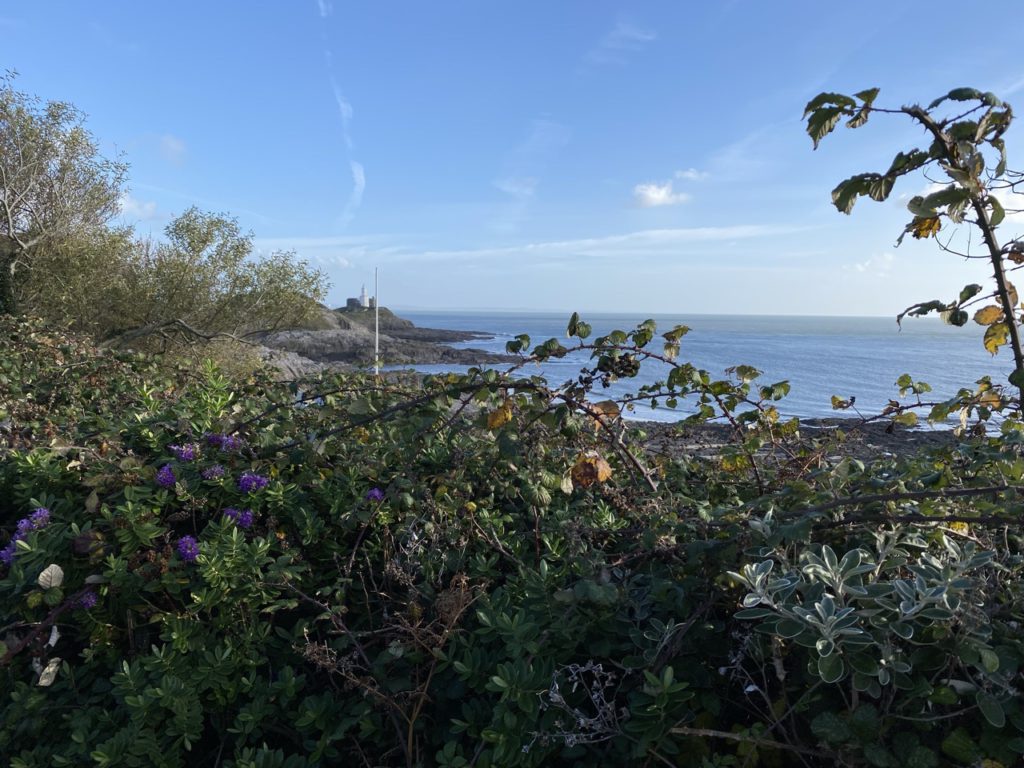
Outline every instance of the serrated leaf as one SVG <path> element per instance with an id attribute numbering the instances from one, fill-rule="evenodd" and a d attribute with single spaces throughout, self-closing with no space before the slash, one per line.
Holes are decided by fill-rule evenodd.
<path id="1" fill-rule="evenodd" d="M 50 564 L 38 575 L 37 582 L 40 587 L 45 590 L 59 587 L 63 584 L 64 574 L 63 570 L 58 564 Z"/>
<path id="2" fill-rule="evenodd" d="M 808 119 L 806 131 L 811 138 L 815 149 L 817 149 L 821 140 L 834 130 L 845 111 L 843 107 L 822 107 L 811 113 Z"/>
<path id="3" fill-rule="evenodd" d="M 990 325 L 1003 319 L 1003 312 L 1000 306 L 994 305 L 989 305 L 978 310 L 974 315 L 974 321 L 980 325 Z"/>

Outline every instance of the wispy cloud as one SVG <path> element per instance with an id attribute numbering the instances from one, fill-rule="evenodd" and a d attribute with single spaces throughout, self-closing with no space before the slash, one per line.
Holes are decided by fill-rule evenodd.
<path id="1" fill-rule="evenodd" d="M 348 201 L 342 213 L 340 224 L 344 227 L 348 225 L 352 220 L 356 212 L 361 205 L 366 183 L 365 171 L 361 163 L 354 160 L 350 162 L 350 167 L 353 183 L 353 187 Z"/>
<path id="2" fill-rule="evenodd" d="M 180 138 L 171 134 L 164 134 L 159 137 L 159 150 L 164 159 L 173 164 L 179 166 L 184 163 L 187 152 L 187 148 L 185 142 Z"/>
<path id="3" fill-rule="evenodd" d="M 645 259 L 648 264 L 660 259 L 676 263 L 679 258 L 706 259 L 716 243 L 728 249 L 736 242 L 758 238 L 769 238 L 804 231 L 805 227 L 775 225 L 743 224 L 720 227 L 697 227 L 641 230 L 622 234 L 596 237 L 528 242 L 516 245 L 487 246 L 467 249 L 441 249 L 421 247 L 411 243 L 402 243 L 388 236 L 372 238 L 346 237 L 298 237 L 256 241 L 260 248 L 294 248 L 307 259 L 339 255 L 354 264 L 365 263 L 421 265 L 432 262 L 452 262 L 463 268 L 516 264 L 517 269 L 559 263 L 579 265 L 583 257 L 591 264 L 628 259 Z"/>
<path id="4" fill-rule="evenodd" d="M 354 111 L 350 102 L 346 100 L 340 87 L 335 77 L 331 74 L 330 79 L 334 95 L 339 111 L 342 123 L 342 130 L 343 136 L 346 146 L 349 150 L 353 150 L 353 141 L 351 131 L 351 125 L 354 115 Z M 331 61 L 329 55 L 327 60 Z"/>
<path id="5" fill-rule="evenodd" d="M 543 175 L 552 159 L 570 140 L 571 132 L 567 126 L 549 119 L 536 119 L 531 122 L 526 138 L 508 153 L 503 164 L 502 172 L 491 183 L 497 189 L 508 195 L 509 199 L 493 225 L 497 231 L 507 233 L 516 231 L 526 216 L 530 201 L 534 197 Z"/>
<path id="6" fill-rule="evenodd" d="M 318 11 L 322 19 L 323 18 L 327 18 L 333 13 L 333 4 L 331 0 L 317 0 Z"/>
<path id="7" fill-rule="evenodd" d="M 133 197 L 129 194 L 124 194 L 118 201 L 121 217 L 138 221 L 151 221 L 158 217 L 157 204 L 152 201 L 144 201 Z"/>
<path id="8" fill-rule="evenodd" d="M 621 21 L 601 39 L 596 46 L 589 51 L 585 57 L 587 61 L 594 64 L 617 63 L 624 62 L 628 54 L 640 51 L 652 42 L 657 39 L 656 32 Z"/>
<path id="9" fill-rule="evenodd" d="M 705 171 L 700 171 L 694 168 L 688 168 L 690 169 L 676 171 L 675 178 L 688 181 L 702 181 L 708 178 L 710 174 Z"/>
<path id="10" fill-rule="evenodd" d="M 861 262 L 857 262 L 851 265 L 844 265 L 844 270 L 877 277 L 885 277 L 891 272 L 894 260 L 894 254 L 887 252 L 886 253 L 876 254 Z"/>
<path id="11" fill-rule="evenodd" d="M 527 177 L 509 177 L 505 178 L 497 179 L 492 183 L 497 189 L 515 198 L 526 199 L 533 196 L 538 182 L 537 178 Z"/>
<path id="12" fill-rule="evenodd" d="M 633 192 L 634 199 L 642 207 L 657 207 L 681 204 L 689 201 L 691 197 L 686 193 L 673 191 L 673 181 L 667 181 L 660 184 L 655 182 L 635 185 Z"/>

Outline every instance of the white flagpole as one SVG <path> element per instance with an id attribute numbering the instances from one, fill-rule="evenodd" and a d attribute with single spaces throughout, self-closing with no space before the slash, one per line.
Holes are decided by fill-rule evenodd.
<path id="1" fill-rule="evenodd" d="M 375 319 L 375 375 L 379 376 L 379 311 L 378 276 L 378 270 L 375 266 L 374 297 Z"/>

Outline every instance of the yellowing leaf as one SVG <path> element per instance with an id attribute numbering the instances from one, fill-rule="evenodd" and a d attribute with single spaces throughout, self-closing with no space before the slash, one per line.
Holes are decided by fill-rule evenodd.
<path id="1" fill-rule="evenodd" d="M 948 528 L 953 531 L 960 533 L 966 534 L 970 532 L 970 526 L 965 522 L 960 521 L 956 522 L 952 522 L 948 524 Z"/>
<path id="2" fill-rule="evenodd" d="M 487 423 L 488 429 L 496 429 L 511 421 L 512 415 L 512 409 L 511 402 L 507 400 L 499 407 L 488 414 Z"/>
<path id="3" fill-rule="evenodd" d="M 933 217 L 915 217 L 910 227 L 912 236 L 917 239 L 925 239 L 937 235 L 941 228 L 941 222 L 938 216 Z"/>
<path id="4" fill-rule="evenodd" d="M 840 410 L 849 408 L 851 406 L 851 402 L 836 395 L 831 395 L 831 405 L 834 410 Z"/>
<path id="5" fill-rule="evenodd" d="M 1007 343 L 1009 331 L 1007 324 L 1004 322 L 999 322 L 991 325 L 987 328 L 983 338 L 983 343 L 985 348 L 990 354 L 995 355 L 999 347 Z"/>
<path id="6" fill-rule="evenodd" d="M 1002 401 L 999 395 L 994 391 L 990 390 L 983 393 L 978 400 L 978 404 L 983 406 L 997 408 L 1002 405 Z"/>
<path id="7" fill-rule="evenodd" d="M 602 483 L 608 480 L 612 474 L 612 470 L 609 464 L 595 451 L 589 451 L 579 457 L 571 471 L 571 478 L 575 485 L 586 488 L 597 483 Z"/>
<path id="8" fill-rule="evenodd" d="M 1006 281 L 1006 287 L 1009 298 L 1009 305 L 1016 305 L 1018 302 L 1018 294 L 1016 289 L 1014 285 L 1008 281 Z"/>
<path id="9" fill-rule="evenodd" d="M 607 400 L 591 404 L 590 411 L 595 423 L 595 429 L 601 429 L 602 423 L 607 423 L 617 418 L 620 414 L 620 410 L 617 404 L 611 400 Z"/>
<path id="10" fill-rule="evenodd" d="M 980 309 L 976 312 L 973 319 L 977 323 L 981 325 L 990 325 L 1003 319 L 1003 313 L 1001 308 L 995 305 L 991 305 Z"/>
<path id="11" fill-rule="evenodd" d="M 52 685 L 55 680 L 61 665 L 62 661 L 58 656 L 50 660 L 46 666 L 40 673 L 40 677 L 37 683 L 38 686 L 45 687 Z"/>

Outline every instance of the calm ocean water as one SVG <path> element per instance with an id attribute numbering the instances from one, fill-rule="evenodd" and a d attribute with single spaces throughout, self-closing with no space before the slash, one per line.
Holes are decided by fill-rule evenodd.
<path id="1" fill-rule="evenodd" d="M 972 323 L 962 328 L 951 327 L 934 318 L 907 318 L 901 332 L 894 318 L 683 315 L 655 316 L 660 333 L 682 323 L 692 329 L 683 339 L 679 358 L 721 377 L 727 367 L 746 363 L 764 372 L 759 382 L 766 384 L 788 379 L 792 393 L 777 405 L 783 415 L 805 418 L 848 415 L 831 409 L 830 396 L 855 397 L 857 409 L 864 415 L 876 414 L 890 398 L 899 398 L 895 380 L 905 372 L 934 388 L 924 399 L 946 399 L 987 373 L 1002 383 L 1012 369 L 1012 360 L 1006 348 L 993 358 L 981 347 L 982 328 Z M 565 335 L 569 314 L 405 311 L 399 313 L 419 326 L 485 332 L 494 336 L 461 345 L 503 353 L 506 342 L 521 332 L 529 335 L 533 345 L 554 337 L 571 346 Z M 523 370 L 544 375 L 552 385 L 574 377 L 589 357 L 580 353 Z M 617 328 L 628 331 L 646 317 L 626 314 L 595 314 L 581 318 L 592 325 L 595 338 Z M 665 367 L 647 363 L 636 379 L 621 381 L 597 397 L 615 396 L 666 376 Z M 638 404 L 633 418 L 673 421 L 690 411 L 685 406 L 674 412 L 663 408 L 654 409 Z M 455 366 L 417 366 L 424 373 L 466 369 Z"/>

